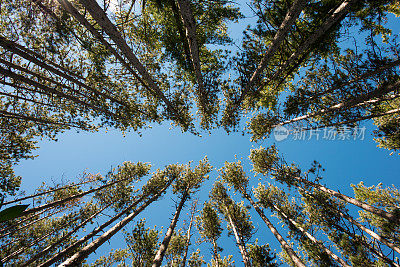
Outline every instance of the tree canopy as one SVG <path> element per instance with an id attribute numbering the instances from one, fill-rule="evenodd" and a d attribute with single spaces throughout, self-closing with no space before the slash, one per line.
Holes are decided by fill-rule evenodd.
<path id="1" fill-rule="evenodd" d="M 218 167 L 206 156 L 197 163 L 173 164 L 154 170 L 149 162 L 124 162 L 104 175 L 85 173 L 77 181 L 44 183 L 30 195 L 20 191 L 22 178 L 13 169 L 27 159 L 34 159 L 39 140 L 57 141 L 61 133 L 68 131 L 94 132 L 109 129 L 141 135 L 160 125 L 170 124 L 182 132 L 200 137 L 204 134 L 241 132 L 255 143 L 270 140 L 282 131 L 287 135 L 330 130 L 334 136 L 359 137 L 361 127 L 370 121 L 374 126 L 373 138 L 378 148 L 400 153 L 400 71 L 398 19 L 400 15 L 400 3 L 394 0 L 252 0 L 246 1 L 198 0 L 3 0 L 0 6 L 0 266 L 114 266 L 235 266 L 235 262 L 245 266 L 276 266 L 283 264 L 300 266 L 400 266 L 400 195 L 398 187 L 381 184 L 367 185 L 362 183 L 341 186 L 323 183 L 324 168 L 315 160 L 307 171 L 295 163 L 288 163 L 276 144 L 249 150 L 249 159 L 230 162 Z M 173 213 L 164 223 L 165 229 L 153 225 L 146 211 L 162 198 L 174 204 Z M 119 236 L 124 247 L 114 249 L 90 262 L 94 252 L 115 236 Z M 232 31 L 235 25 L 244 26 L 239 40 Z M 224 236 L 229 236 L 235 250 L 226 250 Z M 267 243 L 261 237 L 265 233 L 271 234 Z M 204 189 L 208 182 L 213 188 Z M 248 172 L 258 177 L 257 182 Z"/>

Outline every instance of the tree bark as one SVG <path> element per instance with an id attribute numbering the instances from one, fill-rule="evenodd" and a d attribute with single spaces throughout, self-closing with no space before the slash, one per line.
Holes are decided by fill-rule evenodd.
<path id="1" fill-rule="evenodd" d="M 307 267 L 288 244 L 286 241 L 279 233 L 273 225 L 265 215 L 264 213 L 248 194 L 246 194 L 245 197 L 251 204 L 256 211 L 263 220 L 273 234 L 279 242 L 283 248 L 289 256 L 295 265 L 299 267 Z"/>
<path id="2" fill-rule="evenodd" d="M 390 221 L 393 221 L 397 223 L 400 223 L 400 219 L 396 217 L 391 213 L 375 207 L 368 204 L 347 196 L 338 192 L 325 187 L 319 184 L 317 184 L 307 180 L 300 177 L 292 177 L 294 178 L 298 181 L 305 184 L 313 187 L 332 196 L 336 197 L 347 202 L 365 210 L 365 211 L 370 212 L 376 215 L 386 219 Z"/>
<path id="3" fill-rule="evenodd" d="M 167 109 L 170 113 L 178 118 L 179 115 L 175 108 L 172 104 L 166 97 L 142 64 L 137 58 L 134 54 L 131 49 L 127 44 L 116 27 L 109 19 L 103 9 L 99 6 L 95 0 L 80 0 L 80 3 L 86 8 L 93 18 L 98 24 L 107 34 L 114 42 L 120 50 L 125 56 L 128 60 L 131 65 L 136 69 L 151 90 L 150 91 L 160 99 L 163 100 L 167 107 Z M 63 2 L 69 2 L 66 0 L 59 0 Z"/>
<path id="4" fill-rule="evenodd" d="M 143 200 L 146 196 L 142 196 L 141 198 L 125 209 L 100 226 L 93 230 L 92 232 L 85 236 L 81 238 L 80 239 L 49 259 L 45 262 L 39 265 L 41 267 L 46 266 L 50 266 L 65 256 L 70 252 L 78 247 L 96 235 L 100 232 L 106 227 L 115 221 L 122 216 L 127 212 L 134 207 Z"/>
<path id="5" fill-rule="evenodd" d="M 70 188 L 75 186 L 79 186 L 88 183 L 93 182 L 93 180 L 89 180 L 87 181 L 86 181 L 74 184 L 49 190 L 36 194 L 24 197 L 3 203 L 3 205 L 7 205 L 18 202 L 28 199 L 33 198 L 57 191 Z"/>
<path id="6" fill-rule="evenodd" d="M 196 23 L 190 6 L 190 2 L 187 0 L 177 0 L 178 5 L 182 20 L 186 29 L 186 38 L 189 45 L 190 52 L 191 56 L 191 59 L 193 66 L 198 85 L 197 93 L 199 98 L 200 109 L 203 109 L 203 111 L 206 111 L 207 103 L 207 94 L 204 88 L 204 81 L 203 76 L 201 72 L 201 63 L 199 55 L 199 48 L 196 35 Z"/>
<path id="7" fill-rule="evenodd" d="M 83 101 L 77 97 L 70 95 L 67 94 L 63 92 L 55 90 L 55 89 L 40 83 L 22 75 L 15 73 L 0 66 L 0 74 L 4 75 L 11 78 L 15 80 L 18 80 L 29 85 L 39 88 L 44 91 L 47 92 L 54 94 L 61 98 L 67 99 L 75 103 L 80 104 L 87 108 L 90 108 L 95 111 L 109 115 L 115 118 L 118 118 L 118 115 L 109 111 L 93 105 L 89 103 Z"/>
<path id="8" fill-rule="evenodd" d="M 285 62 L 275 73 L 266 83 L 276 80 L 286 68 L 296 61 L 303 53 L 307 53 L 307 50 L 309 50 L 311 45 L 312 45 L 331 29 L 332 26 L 342 20 L 349 11 L 352 4 L 357 2 L 360 0 L 345 0 L 328 18 L 321 26 L 321 27 L 312 34 Z"/>
<path id="9" fill-rule="evenodd" d="M 351 99 L 332 106 L 328 108 L 324 109 L 301 116 L 279 123 L 271 127 L 273 128 L 278 126 L 282 126 L 288 124 L 315 117 L 320 115 L 329 113 L 348 108 L 351 108 L 368 104 L 374 103 L 380 100 L 378 98 L 384 97 L 384 95 L 397 90 L 400 85 L 400 80 L 391 85 L 381 88 L 375 90 L 359 96 L 355 97 Z M 378 99 L 372 99 L 377 97 Z"/>
<path id="10" fill-rule="evenodd" d="M 284 40 L 288 31 L 289 31 L 291 26 L 293 25 L 303 9 L 307 2 L 306 0 L 296 0 L 291 7 L 287 13 L 284 20 L 281 24 L 265 54 L 256 70 L 255 70 L 246 86 L 242 91 L 240 96 L 236 104 L 237 109 L 256 81 L 268 65 L 269 61 L 271 60 L 273 56 Z"/>
<path id="11" fill-rule="evenodd" d="M 182 261 L 182 267 L 185 267 L 187 259 L 188 251 L 190 244 L 191 235 L 191 230 L 194 218 L 194 214 L 196 213 L 197 200 L 194 201 L 193 202 L 192 201 L 190 222 L 188 227 L 186 241 L 186 245 L 183 258 Z"/>
<path id="12" fill-rule="evenodd" d="M 328 127 L 333 127 L 345 124 L 349 124 L 354 123 L 360 121 L 381 117 L 393 114 L 400 113 L 400 108 L 396 108 L 398 109 L 393 109 L 383 113 L 367 115 L 368 116 L 363 116 L 358 118 L 340 122 L 334 123 L 328 125 L 312 127 L 303 129 L 304 131 L 314 129 L 316 129 Z"/>
<path id="13" fill-rule="evenodd" d="M 152 267 L 157 267 L 161 266 L 163 259 L 164 256 L 167 249 L 173 233 L 177 223 L 178 222 L 180 213 L 185 203 L 189 196 L 188 190 L 185 190 L 185 191 L 182 196 L 179 204 L 171 221 L 170 225 L 164 238 L 158 251 L 157 252 L 152 264 Z"/>
<path id="14" fill-rule="evenodd" d="M 9 51 L 16 54 L 21 57 L 41 67 L 42 68 L 47 70 L 68 80 L 69 81 L 74 83 L 94 93 L 102 96 L 111 100 L 112 101 L 124 106 L 127 104 L 119 100 L 108 94 L 102 92 L 96 89 L 91 87 L 80 81 L 80 79 L 85 79 L 82 77 L 80 77 L 68 70 L 63 67 L 52 62 L 46 63 L 44 58 L 35 52 L 24 47 L 18 44 L 3 37 L 0 37 L 0 46 Z"/>
<path id="15" fill-rule="evenodd" d="M 396 263 L 392 260 L 390 259 L 382 253 L 374 248 L 373 246 L 363 240 L 359 241 L 374 254 L 386 262 L 391 266 L 393 266 L 400 267 L 400 265 Z M 355 235 L 344 229 L 344 228 L 337 224 L 335 224 L 335 227 L 339 229 L 341 231 L 345 233 L 354 239 L 356 239 Z M 304 192 L 313 198 L 313 194 L 299 186 L 294 185 L 301 191 Z M 337 212 L 337 210 L 328 203 L 327 202 L 321 203 L 319 199 L 314 199 L 316 200 L 322 204 L 327 206 L 332 210 Z M 338 212 L 339 215 L 344 218 L 346 218 L 340 215 L 344 213 Z"/>
<path id="16" fill-rule="evenodd" d="M 285 214 L 281 209 L 272 203 L 269 203 L 273 209 L 277 211 L 279 213 L 294 226 L 303 234 L 310 240 L 314 243 L 322 250 L 326 253 L 337 262 L 341 265 L 347 267 L 351 267 L 351 266 L 347 264 L 344 260 L 339 257 L 326 247 L 324 246 L 322 242 L 317 240 L 314 236 L 307 232 L 305 229 L 298 225 L 298 223 Z"/>
<path id="17" fill-rule="evenodd" d="M 21 216 L 25 216 L 38 211 L 51 207 L 55 207 L 55 206 L 63 204 L 67 202 L 75 199 L 80 198 L 91 193 L 96 192 L 120 182 L 130 179 L 132 177 L 128 177 L 128 178 L 117 180 L 108 184 L 106 184 L 97 188 L 92 189 L 85 192 L 68 197 L 64 199 L 59 200 L 46 204 L 27 210 L 20 215 Z"/>
<path id="18" fill-rule="evenodd" d="M 56 242 L 48 246 L 32 257 L 27 261 L 22 264 L 21 267 L 29 266 L 31 264 L 37 260 L 48 252 L 60 245 L 65 240 L 70 237 L 89 222 L 99 215 L 102 212 L 106 209 L 112 205 L 108 204 L 85 220 L 83 221 L 71 231 L 69 232 L 61 238 Z"/>
<path id="19" fill-rule="evenodd" d="M 308 100 L 312 100 L 328 93 L 330 93 L 344 86 L 347 86 L 355 82 L 371 77 L 384 71 L 395 67 L 399 65 L 400 63 L 400 59 L 399 59 L 388 63 L 375 69 L 376 70 L 368 71 L 357 77 L 353 79 L 346 82 L 339 82 L 339 84 L 331 88 L 316 94 L 312 95 Z"/>
<path id="20" fill-rule="evenodd" d="M 9 228 L 14 228 L 12 231 L 5 233 L 1 235 L 0 234 L 0 238 L 2 238 L 9 235 L 14 233 L 18 231 L 20 231 L 28 227 L 37 223 L 38 222 L 50 217 L 55 214 L 59 213 L 67 209 L 68 208 L 63 208 L 65 209 L 55 211 L 43 217 L 36 220 L 32 221 L 31 222 L 27 224 L 22 226 L 22 227 L 17 229 L 15 226 L 11 227 L 6 227 Z"/>
<path id="21" fill-rule="evenodd" d="M 245 267 L 251 267 L 250 262 L 246 248 L 244 243 L 236 228 L 236 226 L 230 214 L 228 207 L 225 204 L 225 210 L 227 214 L 228 220 L 234 234 L 236 241 L 236 243 L 239 248 L 244 264 Z"/>
<path id="22" fill-rule="evenodd" d="M 171 179 L 162 189 L 133 212 L 127 216 L 121 221 L 115 225 L 102 235 L 96 239 L 69 258 L 59 265 L 60 267 L 71 266 L 77 266 L 86 258 L 105 242 L 118 232 L 126 225 L 131 221 L 139 214 L 149 205 L 160 197 L 172 183 L 173 179 Z M 132 208 L 142 201 L 142 198 L 145 198 L 147 196 L 144 196 L 137 201 L 127 209 L 120 213 L 109 221 L 104 224 L 100 227 L 89 235 L 93 236 L 110 224 L 125 213 L 131 208 Z"/>

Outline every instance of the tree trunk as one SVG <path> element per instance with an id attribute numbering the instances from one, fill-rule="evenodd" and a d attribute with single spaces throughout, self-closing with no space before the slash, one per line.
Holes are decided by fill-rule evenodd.
<path id="1" fill-rule="evenodd" d="M 388 247 L 392 249 L 398 253 L 400 253 L 400 248 L 399 248 L 393 243 L 392 243 L 376 233 L 369 229 L 364 226 L 352 218 L 352 217 L 341 212 L 339 212 L 339 215 L 358 227 L 365 232 L 371 236 L 371 237 L 384 244 Z"/>
<path id="2" fill-rule="evenodd" d="M 21 216 L 25 216 L 35 212 L 37 212 L 41 210 L 63 204 L 67 202 L 75 199 L 80 198 L 91 193 L 96 192 L 120 182 L 130 179 L 130 176 L 129 178 L 121 179 L 122 180 L 117 180 L 108 184 L 106 184 L 97 188 L 89 190 L 85 192 L 68 197 L 67 198 L 56 201 L 46 204 L 27 210 L 20 215 Z"/>
<path id="3" fill-rule="evenodd" d="M 173 218 L 171 221 L 170 225 L 158 251 L 157 252 L 152 264 L 152 267 L 157 267 L 161 266 L 163 259 L 165 253 L 167 249 L 173 233 L 177 223 L 178 222 L 180 213 L 185 203 L 189 196 L 189 194 L 187 190 L 186 189 L 182 196 L 179 204 L 176 210 Z"/>
<path id="4" fill-rule="evenodd" d="M 10 68 L 12 68 L 28 74 L 33 76 L 39 80 L 43 80 L 48 82 L 54 84 L 59 87 L 71 91 L 76 94 L 82 96 L 86 98 L 88 98 L 93 101 L 97 100 L 91 96 L 86 95 L 79 91 L 64 84 L 42 75 L 38 73 L 32 71 L 28 69 L 15 64 L 13 62 L 7 61 L 1 58 L 0 59 L 0 63 L 6 65 Z"/>
<path id="5" fill-rule="evenodd" d="M 387 212 L 381 209 L 375 207 L 368 204 L 347 196 L 338 192 L 325 187 L 319 184 L 317 184 L 307 180 L 300 177 L 292 177 L 294 178 L 298 181 L 315 188 L 330 195 L 338 198 L 356 206 L 365 210 L 388 220 L 400 223 L 400 219 L 395 217 L 392 213 Z"/>
<path id="6" fill-rule="evenodd" d="M 288 31 L 289 31 L 291 26 L 293 25 L 303 9 L 307 2 L 306 0 L 296 0 L 291 7 L 287 13 L 284 20 L 281 24 L 265 54 L 256 70 L 255 70 L 246 86 L 242 91 L 240 97 L 236 104 L 237 109 L 245 97 L 261 74 L 265 69 L 275 53 L 281 44 L 284 40 Z"/>
<path id="7" fill-rule="evenodd" d="M 388 63 L 375 69 L 375 70 L 365 72 L 365 73 L 353 79 L 346 82 L 341 81 L 339 84 L 333 87 L 319 93 L 316 93 L 307 99 L 312 100 L 328 93 L 330 93 L 345 86 L 347 86 L 355 82 L 365 79 L 369 78 L 384 71 L 395 67 L 399 65 L 400 63 L 400 59 L 399 59 Z"/>
<path id="8" fill-rule="evenodd" d="M 345 15 L 349 12 L 351 5 L 359 1 L 360 0 L 346 0 L 342 2 L 342 3 L 316 31 L 291 55 L 285 62 L 275 73 L 266 83 L 276 80 L 286 68 L 295 62 L 303 53 L 307 53 L 311 46 L 316 42 L 337 23 L 343 19 L 344 19 Z"/>
<path id="9" fill-rule="evenodd" d="M 90 243 L 83 248 L 72 256 L 59 265 L 60 267 L 69 266 L 76 266 L 78 265 L 99 247 L 108 240 L 119 231 L 139 214 L 149 205 L 160 197 L 172 183 L 173 179 L 171 179 L 164 188 L 163 188 L 133 212 L 127 216 L 121 221 L 116 224 L 106 232 L 95 240 Z M 135 206 L 147 196 L 144 196 L 137 201 L 127 209 L 117 215 L 117 218 L 112 218 L 112 222 L 122 215 Z M 105 226 L 102 225 L 100 230 L 112 223 L 108 221 Z M 100 231 L 97 230 L 95 234 L 96 234 Z"/>
<path id="10" fill-rule="evenodd" d="M 219 262 L 218 252 L 218 248 L 217 244 L 215 240 L 212 240 L 213 250 L 213 256 L 216 263 L 216 267 L 220 267 Z"/>
<path id="11" fill-rule="evenodd" d="M 122 211 L 100 226 L 95 229 L 90 233 L 69 246 L 40 265 L 38 265 L 42 267 L 45 266 L 50 266 L 59 260 L 67 255 L 68 253 L 77 248 L 84 243 L 96 235 L 100 232 L 106 227 L 115 221 L 122 216 L 127 212 L 134 207 L 143 200 L 146 196 L 142 196 L 141 198 L 136 201 L 131 205 Z"/>
<path id="12" fill-rule="evenodd" d="M 69 81 L 74 83 L 94 93 L 102 96 L 111 100 L 112 101 L 124 106 L 126 106 L 126 104 L 110 95 L 97 90 L 87 85 L 78 79 L 85 79 L 82 77 L 80 77 L 61 66 L 56 64 L 53 62 L 46 63 L 44 58 L 35 52 L 28 49 L 18 44 L 3 37 L 0 37 L 0 46 L 9 51 L 16 54 L 25 59 L 51 72 L 64 78 Z M 54 66 L 50 66 L 50 64 Z"/>
<path id="13" fill-rule="evenodd" d="M 332 258 L 341 265 L 347 267 L 351 267 L 351 266 L 347 264 L 344 260 L 339 257 L 326 247 L 324 246 L 322 242 L 317 240 L 314 236 L 307 232 L 305 229 L 298 225 L 296 221 L 292 219 L 288 216 L 278 207 L 272 203 L 269 203 L 272 207 L 294 226 L 304 235 Z"/>
<path id="14" fill-rule="evenodd" d="M 65 240 L 70 237 L 89 222 L 99 215 L 102 212 L 106 209 L 112 205 L 110 204 L 109 204 L 104 207 L 98 211 L 82 222 L 71 231 L 62 237 L 56 242 L 48 246 L 32 257 L 27 261 L 20 266 L 23 267 L 28 266 L 34 262 L 39 259 L 48 252 L 60 245 Z"/>
<path id="15" fill-rule="evenodd" d="M 86 108 L 90 108 L 101 113 L 104 113 L 109 115 L 115 118 L 118 118 L 118 116 L 108 110 L 106 110 L 88 103 L 81 100 L 77 97 L 70 95 L 67 94 L 61 91 L 58 91 L 53 88 L 47 86 L 29 78 L 19 74 L 13 72 L 2 67 L 0 67 L 0 74 L 4 75 L 13 79 L 13 80 L 17 80 L 32 86 L 42 89 L 43 91 L 51 93 L 56 95 L 61 98 L 67 99 L 75 103 L 80 104 Z"/>
<path id="16" fill-rule="evenodd" d="M 231 215 L 230 215 L 228 207 L 225 204 L 225 209 L 227 214 L 228 220 L 234 234 L 236 241 L 236 243 L 239 248 L 244 264 L 245 267 L 251 267 L 250 262 L 246 248 L 244 243 L 236 228 L 236 226 L 232 219 Z"/>
<path id="17" fill-rule="evenodd" d="M 400 267 L 400 265 L 399 265 L 379 251 L 377 250 L 371 245 L 363 240 L 359 241 L 374 254 L 385 261 L 386 262 L 391 266 L 393 266 Z M 301 191 L 304 192 L 322 204 L 327 206 L 332 210 L 338 212 L 341 217 L 346 218 L 340 215 L 344 213 L 339 212 L 327 202 L 322 203 L 317 199 L 313 197 L 313 194 L 299 186 L 295 186 Z M 355 235 L 346 230 L 342 227 L 339 225 L 335 224 L 335 227 L 339 229 L 341 231 L 345 233 L 354 239 L 356 239 Z"/>
<path id="18" fill-rule="evenodd" d="M 301 267 L 307 267 L 288 244 L 286 241 L 279 233 L 273 225 L 265 215 L 263 211 L 256 204 L 250 196 L 250 195 L 246 194 L 245 196 L 246 198 L 251 204 L 256 211 L 266 224 L 270 230 L 272 232 L 283 248 L 289 256 L 295 265 Z"/>
<path id="19" fill-rule="evenodd" d="M 304 131 L 313 129 L 317 129 L 325 127 L 335 127 L 341 125 L 354 123 L 360 121 L 376 118 L 398 113 L 400 112 L 400 108 L 396 108 L 398 109 L 393 109 L 383 113 L 377 114 L 373 114 L 365 116 L 360 117 L 355 119 L 351 119 L 351 120 L 334 123 L 328 125 L 312 127 L 303 129 Z"/>
<path id="20" fill-rule="evenodd" d="M 191 214 L 189 226 L 187 231 L 186 244 L 186 245 L 183 258 L 182 261 L 182 267 L 184 267 L 186 266 L 186 262 L 188 253 L 188 251 L 190 244 L 191 235 L 191 230 L 194 218 L 194 214 L 196 213 L 197 200 L 196 200 L 194 201 L 193 201 L 191 209 Z"/>
<path id="21" fill-rule="evenodd" d="M 22 201 L 28 199 L 33 198 L 44 195 L 50 193 L 65 189 L 67 189 L 73 187 L 82 185 L 87 183 L 94 182 L 94 180 L 90 180 L 86 181 L 69 185 L 62 187 L 60 187 L 42 192 L 32 195 L 13 200 L 12 201 L 4 202 L 3 205 L 6 205 Z"/>
<path id="22" fill-rule="evenodd" d="M 150 88 L 150 92 L 154 95 L 163 100 L 167 107 L 167 109 L 170 113 L 178 118 L 179 115 L 170 101 L 166 97 L 142 64 L 137 58 L 132 51 L 125 41 L 116 27 L 109 19 L 106 14 L 103 10 L 98 4 L 95 0 L 80 0 L 79 2 L 84 6 L 98 24 L 107 34 L 114 42 L 120 50 L 125 56 L 128 60 L 131 65 L 135 67 L 135 68 Z M 66 0 L 59 0 L 65 2 L 69 2 Z"/>
<path id="23" fill-rule="evenodd" d="M 3 117 L 9 119 L 15 119 L 19 120 L 35 122 L 39 124 L 46 125 L 55 125 L 65 127 L 74 127 L 84 129 L 84 127 L 80 127 L 80 126 L 68 123 L 62 123 L 41 118 L 34 117 L 27 115 L 13 113 L 2 110 L 0 110 L 0 117 Z"/>
<path id="24" fill-rule="evenodd" d="M 13 225 L 11 225 L 5 228 L 1 229 L 0 228 L 0 233 L 6 232 L 11 229 L 14 229 L 27 221 L 31 221 L 34 217 L 39 216 L 46 212 L 50 210 L 50 207 L 49 209 L 43 210 L 37 213 L 38 214 L 33 214 L 33 215 L 26 218 Z M 0 238 L 4 236 L 2 235 L 1 235 Z M 11 232 L 13 232 L 12 230 Z"/>
<path id="25" fill-rule="evenodd" d="M 182 20 L 186 29 L 186 36 L 190 51 L 191 55 L 191 60 L 193 64 L 193 67 L 197 81 L 198 85 L 197 93 L 199 98 L 200 108 L 205 110 L 207 105 L 207 94 L 204 89 L 204 82 L 203 77 L 201 71 L 201 64 L 199 54 L 199 48 L 196 36 L 196 23 L 190 6 L 190 2 L 187 0 L 177 0 L 178 5 Z"/>
<path id="26" fill-rule="evenodd" d="M 375 90 L 340 103 L 325 109 L 324 109 L 301 116 L 277 124 L 271 127 L 273 128 L 279 126 L 281 126 L 295 122 L 308 119 L 317 116 L 325 114 L 334 112 L 339 110 L 361 106 L 377 102 L 382 97 L 386 94 L 394 91 L 398 89 L 400 85 L 400 80 L 392 85 L 387 86 L 382 88 L 378 88 Z M 379 99 L 372 99 L 377 98 Z"/>
<path id="27" fill-rule="evenodd" d="M 0 234 L 0 238 L 2 238 L 6 236 L 14 233 L 18 231 L 20 231 L 28 227 L 37 223 L 38 222 L 50 217 L 55 214 L 59 213 L 69 208 L 63 208 L 63 209 L 55 211 L 43 217 L 30 222 L 31 223 L 26 224 L 19 228 L 18 229 L 13 226 L 10 228 L 15 228 L 8 232 L 1 235 Z M 9 228 L 11 227 L 6 227 Z"/>

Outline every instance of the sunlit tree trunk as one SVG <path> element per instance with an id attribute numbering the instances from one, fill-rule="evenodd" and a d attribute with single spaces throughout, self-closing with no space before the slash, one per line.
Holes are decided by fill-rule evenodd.
<path id="1" fill-rule="evenodd" d="M 390 221 L 394 221 L 400 223 L 400 219 L 395 217 L 392 213 L 387 212 L 381 209 L 375 207 L 363 202 L 359 201 L 356 199 L 347 196 L 338 192 L 325 187 L 319 184 L 317 184 L 307 180 L 300 177 L 293 177 L 293 178 L 302 183 L 306 185 L 311 186 L 315 188 L 332 196 L 336 197 L 356 206 L 381 217 L 386 219 Z"/>
<path id="2" fill-rule="evenodd" d="M 274 226 L 266 216 L 259 206 L 255 203 L 251 197 L 251 196 L 246 193 L 244 196 L 251 204 L 256 211 L 265 223 L 276 238 L 278 240 L 282 247 L 286 252 L 289 256 L 295 265 L 300 267 L 304 267 L 306 266 L 297 255 L 294 251 L 276 229 Z"/>
<path id="3" fill-rule="evenodd" d="M 244 243 L 237 230 L 236 224 L 233 221 L 228 208 L 225 204 L 225 211 L 228 218 L 228 221 L 231 227 L 234 234 L 236 240 L 236 244 L 238 245 L 244 264 L 245 267 L 251 267 L 250 262 L 246 248 Z"/>
<path id="4" fill-rule="evenodd" d="M 182 267 L 185 267 L 186 265 L 187 257 L 190 244 L 190 240 L 192 235 L 191 231 L 194 219 L 194 216 L 196 212 L 197 202 L 197 200 L 196 200 L 192 203 L 191 210 L 190 220 L 186 236 L 186 244 L 184 254 L 182 261 Z"/>
<path id="5" fill-rule="evenodd" d="M 285 214 L 280 208 L 275 205 L 271 203 L 269 203 L 273 209 L 277 211 L 280 214 L 302 233 L 304 235 L 332 258 L 341 265 L 343 266 L 350 267 L 344 260 L 339 257 L 326 247 L 324 246 L 322 242 L 317 240 L 314 236 L 309 233 L 303 228 L 299 226 L 297 222 Z"/>
<path id="6" fill-rule="evenodd" d="M 71 231 L 66 234 L 66 235 L 62 236 L 59 240 L 52 244 L 48 246 L 32 257 L 27 261 L 22 264 L 21 267 L 24 266 L 28 266 L 39 259 L 47 253 L 53 249 L 57 247 L 74 234 L 87 224 L 87 223 L 91 221 L 95 218 L 102 212 L 110 206 L 112 204 L 108 204 L 101 209 L 99 210 L 88 218 L 83 221 Z"/>
<path id="7" fill-rule="evenodd" d="M 307 2 L 306 0 L 296 0 L 292 5 L 285 17 L 274 37 L 271 43 L 261 61 L 259 65 L 252 75 L 249 81 L 243 89 L 239 98 L 236 104 L 237 109 L 245 97 L 261 74 L 266 68 L 276 52 L 284 40 L 291 27 L 299 16 Z"/>
<path id="8" fill-rule="evenodd" d="M 56 206 L 64 204 L 72 200 L 74 200 L 82 197 L 91 193 L 97 192 L 113 185 L 123 181 L 131 179 L 131 177 L 115 181 L 112 182 L 99 187 L 94 189 L 88 190 L 82 193 L 71 196 L 64 199 L 59 200 L 49 203 L 33 208 L 30 209 L 21 214 L 21 216 L 25 216 L 39 211 L 45 209 L 52 207 L 56 207 Z"/>
<path id="9" fill-rule="evenodd" d="M 157 267 L 161 266 L 163 259 L 164 256 L 167 249 L 173 233 L 177 223 L 178 222 L 180 213 L 185 203 L 189 196 L 189 195 L 188 191 L 185 191 L 182 196 L 180 200 L 179 204 L 176 210 L 173 218 L 171 221 L 170 225 L 164 238 L 158 251 L 157 252 L 155 257 L 153 261 L 152 267 Z"/>
<path id="10" fill-rule="evenodd" d="M 113 236 L 145 209 L 146 207 L 159 198 L 166 190 L 170 185 L 174 179 L 170 179 L 167 184 L 152 197 L 134 211 L 125 217 L 123 220 L 116 224 L 102 235 L 87 245 L 78 252 L 76 253 L 58 266 L 74 266 L 78 265 L 99 247 Z M 131 206 L 130 206 L 128 210 L 134 207 L 141 202 L 144 197 L 142 197 Z M 126 209 L 122 214 L 120 213 L 111 219 L 112 222 L 128 211 Z M 104 224 L 108 225 L 112 223 L 109 221 Z M 101 225 L 101 227 L 103 230 L 106 226 Z M 96 229 L 97 234 L 100 231 Z"/>

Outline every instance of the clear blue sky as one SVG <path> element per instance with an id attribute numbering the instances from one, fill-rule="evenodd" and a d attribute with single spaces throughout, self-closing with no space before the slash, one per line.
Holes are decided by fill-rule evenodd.
<path id="1" fill-rule="evenodd" d="M 202 138 L 186 133 L 181 133 L 179 129 L 169 129 L 169 124 L 165 123 L 144 131 L 142 138 L 133 132 L 128 133 L 124 138 L 120 132 L 114 130 L 92 133 L 69 131 L 58 136 L 59 142 L 44 140 L 39 142 L 39 149 L 35 151 L 39 156 L 33 160 L 22 161 L 16 168 L 16 174 L 23 176 L 22 189 L 29 193 L 43 182 L 58 181 L 63 177 L 72 180 L 84 171 L 103 174 L 124 161 L 141 162 L 151 162 L 154 170 L 173 163 L 186 163 L 190 161 L 197 162 L 207 155 L 212 165 L 217 169 L 222 168 L 224 161 L 234 161 L 236 156 L 242 158 L 249 172 L 251 168 L 247 158 L 251 148 L 255 148 L 261 145 L 265 147 L 273 144 L 275 140 L 271 138 L 258 144 L 249 142 L 250 136 L 239 133 L 235 133 L 228 135 L 222 130 L 215 130 L 209 135 L 204 133 Z M 349 141 L 295 141 L 287 140 L 276 143 L 280 153 L 284 155 L 287 161 L 299 164 L 304 170 L 308 168 L 313 160 L 320 161 L 326 170 L 323 182 L 333 189 L 338 189 L 343 193 L 352 195 L 350 184 L 355 184 L 363 180 L 367 186 L 382 182 L 386 186 L 393 184 L 399 188 L 400 158 L 397 154 L 392 155 L 386 150 L 377 148 L 375 143 L 372 139 L 372 131 L 375 127 L 370 123 L 366 123 L 367 130 L 365 140 Z M 155 225 L 167 227 L 174 208 L 170 193 L 163 200 L 153 204 L 142 216 L 147 217 L 147 224 L 151 226 Z M 260 244 L 267 242 L 274 248 L 280 251 L 278 243 L 257 215 L 251 212 L 254 223 L 258 229 L 257 235 Z M 241 262 L 239 251 L 234 245 L 233 238 L 224 237 L 219 244 L 226 250 L 222 255 L 233 254 L 237 263 Z M 219 175 L 215 170 L 197 195 L 201 199 L 201 203 L 206 199 L 212 184 Z M 91 256 L 91 260 L 114 248 L 122 246 L 122 240 L 114 236 L 110 245 L 104 244 L 97 255 Z M 244 26 L 231 28 L 235 39 L 239 37 Z M 209 259 L 209 252 L 208 247 L 200 246 L 204 255 Z M 398 31 L 398 23 L 393 27 Z M 187 209 L 182 215 L 183 220 Z"/>

